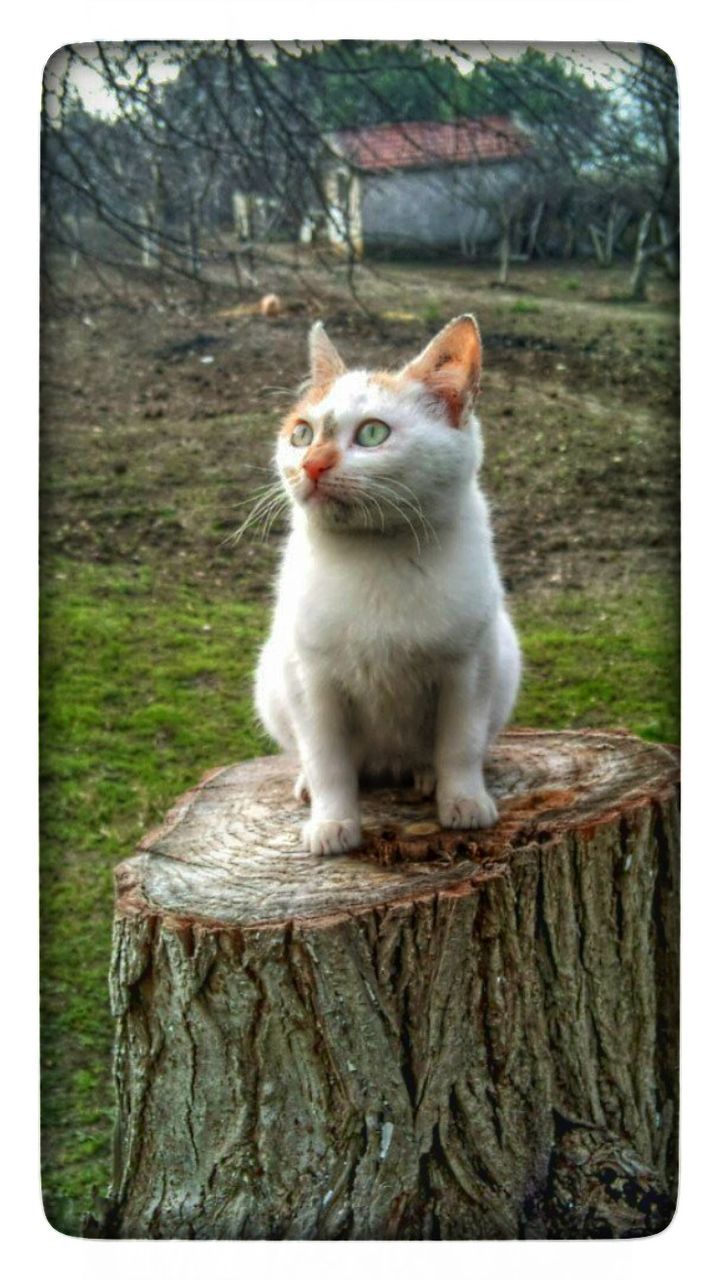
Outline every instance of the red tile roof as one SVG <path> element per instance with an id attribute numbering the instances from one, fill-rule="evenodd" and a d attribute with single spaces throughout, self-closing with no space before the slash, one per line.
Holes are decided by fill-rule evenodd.
<path id="1" fill-rule="evenodd" d="M 495 116 L 474 120 L 460 120 L 454 123 L 422 122 L 390 123 L 338 131 L 330 136 L 335 147 L 357 168 L 374 171 L 433 166 L 439 164 L 465 164 L 480 160 L 489 161 L 510 158 L 527 153 L 530 148 L 530 138 L 509 119 Z"/>

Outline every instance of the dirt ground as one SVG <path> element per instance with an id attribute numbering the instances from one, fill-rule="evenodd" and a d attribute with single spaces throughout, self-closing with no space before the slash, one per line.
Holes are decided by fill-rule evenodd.
<path id="1" fill-rule="evenodd" d="M 62 287 L 44 300 L 42 352 L 42 513 L 45 550 L 88 560 L 127 559 L 152 565 L 160 576 L 181 571 L 222 588 L 237 582 L 248 594 L 265 593 L 283 523 L 273 525 L 267 544 L 245 544 L 242 556 L 227 537 L 241 522 L 247 496 L 267 478 L 274 431 L 305 372 L 307 327 L 320 314 L 349 364 L 394 367 L 412 355 L 452 316 L 471 309 L 483 333 L 485 374 L 479 407 L 486 438 L 485 486 L 491 498 L 501 562 L 509 590 L 572 589 L 606 576 L 614 580 L 675 563 L 678 551 L 678 330 L 676 290 L 659 275 L 645 305 L 622 301 L 628 272 L 574 264 L 518 267 L 506 288 L 494 287 L 491 267 L 381 264 L 360 269 L 356 284 L 365 312 L 348 295 L 342 270 L 270 276 L 284 307 L 278 318 L 265 319 L 257 313 L 257 295 L 218 284 L 201 296 L 191 285 L 105 272 L 102 279 L 83 268 L 53 274 Z"/>

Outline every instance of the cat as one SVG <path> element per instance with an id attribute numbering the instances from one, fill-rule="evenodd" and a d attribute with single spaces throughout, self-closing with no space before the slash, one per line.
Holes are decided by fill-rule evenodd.
<path id="1" fill-rule="evenodd" d="M 507 611 L 493 549 L 486 502 L 476 478 L 482 459 L 482 437 L 472 406 L 480 381 L 482 350 L 478 326 L 470 314 L 450 321 L 416 358 L 398 372 L 348 371 L 320 321 L 310 330 L 310 381 L 280 430 L 275 459 L 280 479 L 291 501 L 292 524 L 279 575 L 273 624 L 256 669 L 255 706 L 269 735 L 301 761 L 295 796 L 311 802 L 310 820 L 303 826 L 303 846 L 313 854 L 337 854 L 360 845 L 359 778 L 368 775 L 411 776 L 423 796 L 435 794 L 440 825 L 467 830 L 494 824 L 498 811 L 483 778 L 485 751 L 510 717 L 522 672 L 519 642 Z"/>

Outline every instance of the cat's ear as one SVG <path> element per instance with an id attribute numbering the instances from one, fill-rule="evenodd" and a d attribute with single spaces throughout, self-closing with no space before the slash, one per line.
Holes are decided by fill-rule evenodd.
<path id="1" fill-rule="evenodd" d="M 309 336 L 310 380 L 313 387 L 323 388 L 328 387 L 339 377 L 346 372 L 346 368 L 339 354 L 327 335 L 322 322 L 318 321 L 312 326 Z"/>
<path id="2" fill-rule="evenodd" d="M 458 427 L 471 406 L 479 387 L 482 359 L 481 339 L 476 321 L 472 315 L 465 314 L 449 322 L 421 353 L 402 370 L 402 376 L 422 382 L 430 392 L 443 400 L 452 425 Z"/>

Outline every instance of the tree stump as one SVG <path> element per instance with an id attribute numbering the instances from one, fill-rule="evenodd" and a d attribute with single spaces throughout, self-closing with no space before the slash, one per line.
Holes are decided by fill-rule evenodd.
<path id="1" fill-rule="evenodd" d="M 113 1181 L 99 1235 L 146 1238 L 459 1239 L 646 1235 L 666 1226 L 674 1208 L 677 1158 L 678 836 L 676 752 L 620 733 L 513 731 L 503 737 L 489 758 L 488 783 L 499 803 L 500 821 L 490 832 L 440 831 L 431 802 L 394 787 L 363 795 L 365 845 L 352 855 L 322 859 L 299 850 L 302 807 L 292 798 L 293 767 L 277 756 L 216 770 L 184 797 L 133 858 L 118 867 L 111 992 L 117 1027 L 115 1066 L 118 1110 Z"/>

